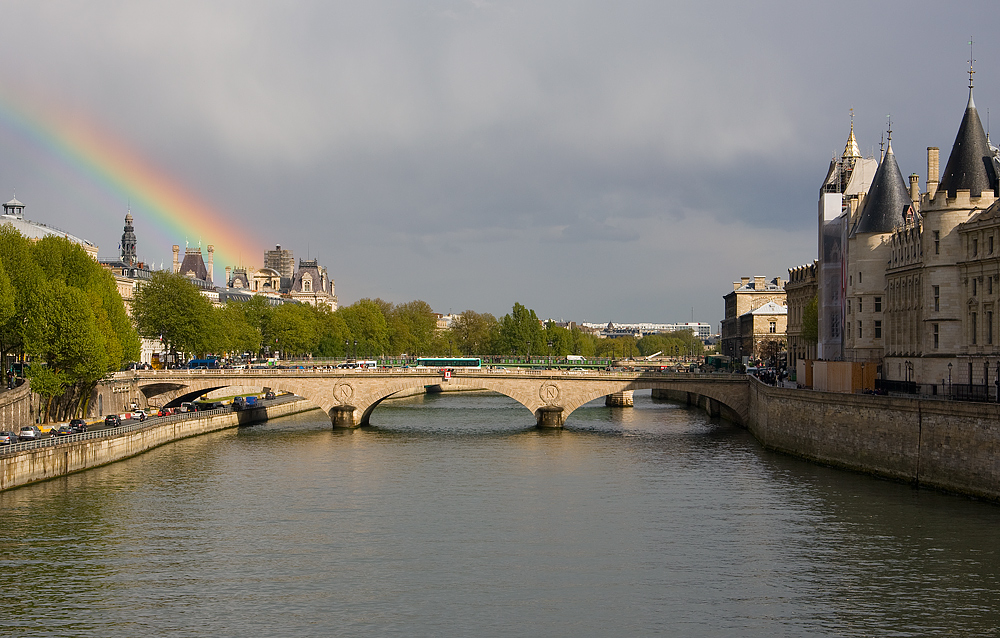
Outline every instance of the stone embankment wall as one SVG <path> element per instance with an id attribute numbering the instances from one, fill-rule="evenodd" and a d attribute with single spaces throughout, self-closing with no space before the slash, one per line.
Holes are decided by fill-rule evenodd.
<path id="1" fill-rule="evenodd" d="M 754 380 L 750 384 L 748 429 L 766 447 L 823 463 L 1000 502 L 1000 405 L 994 404 L 843 394 L 769 387 Z"/>
<path id="2" fill-rule="evenodd" d="M 32 407 L 32 400 L 29 383 L 26 382 L 20 386 L 7 390 L 0 391 L 0 430 L 17 432 L 22 426 L 34 423 L 34 419 Z"/>
<path id="3" fill-rule="evenodd" d="M 53 478 L 103 465 L 137 455 L 152 448 L 177 440 L 244 424 L 315 409 L 315 405 L 305 399 L 263 407 L 253 411 L 207 414 L 187 419 L 169 421 L 109 438 L 96 438 L 25 450 L 16 454 L 0 457 L 0 490 L 11 488 Z"/>

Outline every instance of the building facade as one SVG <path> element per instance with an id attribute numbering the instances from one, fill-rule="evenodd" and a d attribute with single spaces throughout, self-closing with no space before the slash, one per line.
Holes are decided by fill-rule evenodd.
<path id="1" fill-rule="evenodd" d="M 725 306 L 725 317 L 722 323 L 721 342 L 721 354 L 732 357 L 737 360 L 756 357 L 753 336 L 757 327 L 752 317 L 743 317 L 769 303 L 773 303 L 782 308 L 786 305 L 785 283 L 779 276 L 769 281 L 763 276 L 751 277 L 744 277 L 738 282 L 733 282 L 733 291 L 724 296 Z M 781 323 L 780 340 L 784 342 L 787 316 Z"/>
<path id="2" fill-rule="evenodd" d="M 812 316 L 808 317 L 808 321 L 818 321 L 817 311 L 818 297 L 817 260 L 812 263 L 788 270 L 788 280 L 785 284 L 787 307 L 787 326 L 786 330 L 788 361 L 789 367 L 794 366 L 796 361 L 800 359 L 812 360 L 817 358 L 817 341 L 814 334 L 808 335 L 805 325 L 811 307 Z"/>

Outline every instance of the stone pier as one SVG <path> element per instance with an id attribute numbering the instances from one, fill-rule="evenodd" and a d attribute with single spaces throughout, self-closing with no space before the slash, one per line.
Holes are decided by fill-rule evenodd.
<path id="1" fill-rule="evenodd" d="M 605 396 L 605 405 L 611 407 L 634 407 L 634 390 L 623 390 L 625 391 L 616 392 Z"/>

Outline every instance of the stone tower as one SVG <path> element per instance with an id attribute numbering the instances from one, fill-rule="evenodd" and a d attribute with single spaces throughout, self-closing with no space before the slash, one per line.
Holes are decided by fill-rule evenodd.
<path id="1" fill-rule="evenodd" d="M 133 218 L 129 210 L 125 218 L 125 222 L 124 231 L 121 239 L 120 250 L 121 261 L 131 266 L 137 265 L 137 258 L 136 237 L 134 233 L 133 222 Z"/>

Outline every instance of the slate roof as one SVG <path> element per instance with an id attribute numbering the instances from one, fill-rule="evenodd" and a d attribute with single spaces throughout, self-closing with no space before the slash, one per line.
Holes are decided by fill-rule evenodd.
<path id="1" fill-rule="evenodd" d="M 902 224 L 905 220 L 906 211 L 912 207 L 912 201 L 894 156 L 890 139 L 884 158 L 875 174 L 869 190 L 850 235 L 853 236 L 859 233 L 891 233 L 895 227 Z"/>
<path id="2" fill-rule="evenodd" d="M 787 307 L 772 301 L 767 303 L 752 311 L 750 314 L 757 315 L 778 315 L 787 314 Z"/>
<path id="3" fill-rule="evenodd" d="M 186 276 L 188 272 L 193 272 L 196 279 L 207 281 L 208 274 L 200 248 L 196 249 L 188 248 L 185 253 L 184 259 L 180 265 L 179 272 Z"/>
<path id="4" fill-rule="evenodd" d="M 949 197 L 955 197 L 958 189 L 969 189 L 971 197 L 979 197 L 983 191 L 992 191 L 996 188 L 997 177 L 993 164 L 993 154 L 990 150 L 973 98 L 972 91 L 970 87 L 969 101 L 945 169 L 942 175 L 939 188 L 946 191 Z"/>

